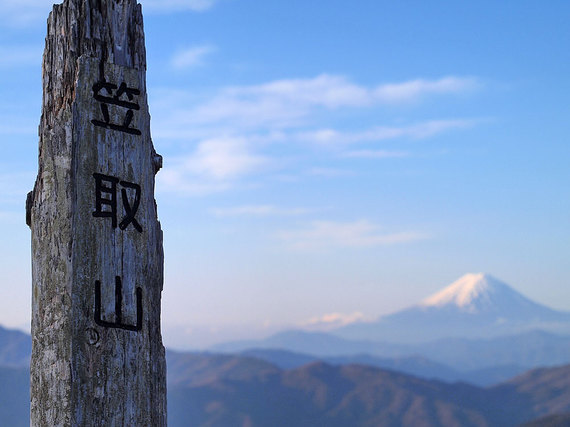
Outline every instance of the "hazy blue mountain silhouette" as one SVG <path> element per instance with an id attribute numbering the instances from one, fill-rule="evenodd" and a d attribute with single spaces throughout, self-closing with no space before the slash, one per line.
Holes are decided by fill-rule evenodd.
<path id="1" fill-rule="evenodd" d="M 376 342 L 370 341 L 363 341 L 349 340 L 335 336 L 331 334 L 319 332 L 310 332 L 298 330 L 290 330 L 277 333 L 265 339 L 259 340 L 248 340 L 229 342 L 216 345 L 212 347 L 212 351 L 225 352 L 239 352 L 253 348 L 284 349 L 300 353 L 306 353 L 317 356 L 325 356 L 348 355 L 358 353 L 365 353 L 376 354 L 383 345 Z M 392 348 L 388 344 L 386 348 Z"/>
<path id="2" fill-rule="evenodd" d="M 570 363 L 570 336 L 553 334 L 541 331 L 533 331 L 517 335 L 485 339 L 448 338 L 425 343 L 413 344 L 398 344 L 381 342 L 345 340 L 329 334 L 300 331 L 288 331 L 271 336 L 267 339 L 255 341 L 239 341 L 215 346 L 211 351 L 238 353 L 253 349 L 285 350 L 315 356 L 319 359 L 325 359 L 330 357 L 349 356 L 364 354 L 386 358 L 399 358 L 413 356 L 422 356 L 434 362 L 443 364 L 460 371 L 481 370 L 499 366 L 531 367 L 550 366 Z"/>
<path id="3" fill-rule="evenodd" d="M 570 366 L 535 370 L 493 387 L 482 388 L 460 383 L 450 384 L 438 381 L 420 379 L 412 376 L 362 365 L 335 366 L 322 362 L 315 362 L 292 370 L 284 370 L 253 358 L 229 355 L 195 354 L 190 357 L 169 352 L 169 365 L 180 368 L 189 363 L 182 371 L 169 370 L 169 426 L 225 426 L 229 425 L 274 426 L 454 426 L 513 426 L 542 417 L 570 411 Z"/>
<path id="4" fill-rule="evenodd" d="M 28 366 L 31 355 L 31 339 L 29 335 L 23 332 L 16 330 L 7 329 L 0 326 L 0 366 L 10 366 L 15 367 Z"/>
<path id="5" fill-rule="evenodd" d="M 252 349 L 241 352 L 240 356 L 254 357 L 269 362 L 282 369 L 294 369 L 320 360 L 331 365 L 345 365 L 356 364 L 375 367 L 407 374 L 422 378 L 451 382 L 464 382 L 480 386 L 490 386 L 507 380 L 528 370 L 528 368 L 516 365 L 504 365 L 472 370 L 459 370 L 417 355 L 389 358 L 385 358 L 363 354 L 358 354 L 350 356 L 342 356 L 318 358 L 310 355 L 290 352 L 285 350 L 259 349 Z"/>

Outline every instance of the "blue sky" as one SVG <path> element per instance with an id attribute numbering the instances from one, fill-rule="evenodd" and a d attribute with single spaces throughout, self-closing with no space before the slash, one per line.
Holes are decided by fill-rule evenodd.
<path id="1" fill-rule="evenodd" d="M 289 327 L 324 329 L 347 322 L 369 319 L 411 305 L 468 272 L 490 272 L 534 300 L 559 309 L 570 310 L 570 261 L 569 83 L 570 3 L 563 1 L 397 2 L 362 0 L 348 4 L 344 1 L 143 0 L 148 60 L 148 91 L 155 148 L 164 156 L 165 166 L 157 178 L 157 201 L 165 238 L 166 272 L 163 300 L 163 331 L 166 345 L 192 348 L 230 339 L 262 336 Z M 37 135 L 41 98 L 41 59 L 46 20 L 52 2 L 41 0 L 0 0 L 0 135 L 4 154 L 0 160 L 0 227 L 5 243 L 0 250 L 0 272 L 3 276 L 0 324 L 24 328 L 29 323 L 30 291 L 29 231 L 24 223 L 24 195 L 32 188 L 37 166 Z"/>

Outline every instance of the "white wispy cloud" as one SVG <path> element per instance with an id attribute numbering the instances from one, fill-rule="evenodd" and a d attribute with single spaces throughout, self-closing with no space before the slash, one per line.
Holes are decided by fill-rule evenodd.
<path id="1" fill-rule="evenodd" d="M 358 147 L 358 144 L 374 143 L 397 138 L 419 139 L 428 138 L 451 130 L 468 128 L 479 123 L 474 119 L 441 119 L 418 121 L 396 126 L 376 126 L 368 129 L 319 127 L 322 118 L 342 114 L 345 109 L 350 115 L 399 102 L 419 101 L 429 96 L 461 94 L 481 85 L 477 79 L 469 77 L 446 77 L 431 80 L 421 79 L 403 82 L 367 86 L 358 84 L 343 76 L 322 74 L 312 78 L 283 79 L 255 85 L 233 86 L 219 89 L 211 96 L 194 92 L 165 90 L 157 91 L 153 100 L 153 137 L 174 141 L 182 147 L 196 144 L 196 149 L 166 166 L 162 179 L 170 183 L 170 189 L 185 189 L 186 193 L 203 193 L 209 191 L 222 191 L 233 187 L 236 182 L 244 178 L 272 168 L 275 173 L 281 164 L 289 161 L 281 156 L 278 160 L 272 147 L 281 144 L 293 158 L 317 159 L 309 150 L 332 149 L 332 156 L 370 158 L 406 157 L 408 153 Z M 303 168 L 306 174 L 332 177 L 354 173 L 343 166 L 332 166 L 321 157 L 318 165 L 310 164 Z M 202 46 L 188 51 L 179 57 L 179 66 L 195 64 L 212 51 L 210 46 Z M 344 145 L 352 147 L 349 151 Z"/>
<path id="2" fill-rule="evenodd" d="M 297 139 L 328 145 L 351 144 L 378 141 L 406 137 L 416 139 L 421 139 L 426 138 L 451 130 L 472 127 L 481 121 L 477 119 L 454 119 L 449 120 L 431 120 L 398 127 L 390 126 L 384 126 L 362 131 L 354 132 L 345 132 L 333 129 L 320 129 L 299 133 L 294 137 Z"/>
<path id="3" fill-rule="evenodd" d="M 204 65 L 205 58 L 217 50 L 215 46 L 209 45 L 204 45 L 202 46 L 197 46 L 193 47 L 180 51 L 175 54 L 171 60 L 172 66 L 177 69 L 185 69 L 199 66 Z"/>
<path id="4" fill-rule="evenodd" d="M 198 146 L 194 154 L 186 159 L 185 166 L 187 170 L 199 175 L 205 175 L 220 180 L 242 176 L 258 169 L 269 160 L 261 155 L 256 155 L 249 146 L 247 141 L 242 138 L 227 138 L 216 138 L 203 141 Z"/>
<path id="5" fill-rule="evenodd" d="M 236 137 L 220 137 L 200 141 L 193 153 L 170 160 L 161 173 L 160 181 L 162 189 L 187 193 L 202 193 L 222 191 L 232 186 L 233 182 L 260 170 L 272 161 L 269 158 L 255 152 L 255 148 L 251 146 L 247 139 Z"/>
<path id="6" fill-rule="evenodd" d="M 173 193 L 179 196 L 201 196 L 228 191 L 233 187 L 233 183 L 226 181 L 221 182 L 200 178 L 195 180 L 194 176 L 187 172 L 182 168 L 172 167 L 161 170 L 156 182 L 157 193 L 161 194 L 168 193 Z"/>
<path id="7" fill-rule="evenodd" d="M 287 208 L 270 205 L 243 205 L 245 206 L 240 206 L 225 208 L 215 208 L 211 210 L 213 214 L 219 217 L 242 216 L 293 216 L 304 215 L 315 211 L 314 209 L 302 208 Z"/>
<path id="8" fill-rule="evenodd" d="M 371 247 L 406 243 L 429 238 L 427 234 L 413 231 L 395 232 L 396 233 L 385 232 L 381 227 L 366 220 L 361 220 L 352 222 L 316 221 L 312 222 L 309 226 L 303 229 L 293 230 L 285 230 L 277 233 L 277 237 L 281 239 L 293 248 L 300 249 L 343 248 L 352 248 Z"/>
<path id="9" fill-rule="evenodd" d="M 223 88 L 211 98 L 197 105 L 178 105 L 169 117 L 168 122 L 169 128 L 181 129 L 190 126 L 209 126 L 220 125 L 234 129 L 286 129 L 304 124 L 321 111 L 329 111 L 344 108 L 370 108 L 376 105 L 386 105 L 398 102 L 418 101 L 429 95 L 460 94 L 480 85 L 476 79 L 469 77 L 447 77 L 437 80 L 421 80 L 368 87 L 354 83 L 342 76 L 323 74 L 313 78 L 301 79 L 284 79 L 256 85 Z M 390 129 L 379 129 L 387 135 L 379 135 L 384 138 L 389 137 Z M 177 100 L 184 100 L 184 96 L 178 96 Z M 186 98 L 192 98 L 190 93 Z M 329 137 L 324 133 L 323 138 Z"/>
<path id="10" fill-rule="evenodd" d="M 235 133 L 239 136 L 216 136 L 199 140 L 195 149 L 191 153 L 170 159 L 161 174 L 159 181 L 163 183 L 159 188 L 187 194 L 204 194 L 223 191 L 233 188 L 236 182 L 268 170 L 275 172 L 282 166 L 283 159 L 278 160 L 263 151 L 266 147 L 277 142 L 307 142 L 330 146 L 354 145 L 359 143 L 374 142 L 403 137 L 418 139 L 430 137 L 450 130 L 473 127 L 479 120 L 434 120 L 398 127 L 381 127 L 358 132 L 345 132 L 329 129 L 322 129 L 300 133 L 283 131 L 266 134 Z M 366 149 L 355 149 L 340 153 L 340 157 L 377 159 L 398 158 L 408 157 L 411 153 L 403 151 L 374 150 Z M 332 167 L 325 164 L 311 166 L 305 171 L 305 175 L 333 178 L 353 175 L 356 171 L 346 168 Z M 186 136 L 190 138 L 196 137 L 201 132 L 208 135 L 208 131 L 191 130 Z M 166 136 L 159 131 L 158 136 Z"/>
<path id="11" fill-rule="evenodd" d="M 470 77 L 464 77 L 449 76 L 436 80 L 418 79 L 400 83 L 382 85 L 376 88 L 374 92 L 374 96 L 381 101 L 391 103 L 416 101 L 425 96 L 436 94 L 447 94 L 460 93 L 473 90 L 478 88 L 482 85 L 477 79 Z"/>
<path id="12" fill-rule="evenodd" d="M 343 313 L 336 312 L 332 313 L 328 313 L 321 316 L 315 316 L 300 323 L 298 326 L 306 330 L 319 331 L 328 331 L 357 322 L 360 322 L 368 320 L 364 314 L 360 312 L 348 313 Z"/>

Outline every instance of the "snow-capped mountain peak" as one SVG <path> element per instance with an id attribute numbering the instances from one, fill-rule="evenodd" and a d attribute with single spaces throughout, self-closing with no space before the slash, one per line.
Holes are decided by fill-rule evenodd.
<path id="1" fill-rule="evenodd" d="M 500 300 L 510 296 L 512 298 L 515 292 L 503 283 L 489 275 L 481 273 L 471 273 L 463 276 L 447 287 L 422 301 L 420 305 L 426 307 L 434 307 L 455 306 L 465 311 L 474 312 L 491 305 L 495 305 Z"/>
<path id="2" fill-rule="evenodd" d="M 416 305 L 382 317 L 374 322 L 365 322 L 348 325 L 336 330 L 336 335 L 348 339 L 400 342 L 417 342 L 454 337 L 471 338 L 492 337 L 502 335 L 516 334 L 533 330 L 542 330 L 567 334 L 570 329 L 570 313 L 560 312 L 534 302 L 505 283 L 487 274 L 478 273 L 465 275 L 446 287 Z"/>

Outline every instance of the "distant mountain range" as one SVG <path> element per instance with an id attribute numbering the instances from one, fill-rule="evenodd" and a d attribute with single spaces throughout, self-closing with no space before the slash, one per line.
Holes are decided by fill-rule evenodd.
<path id="1" fill-rule="evenodd" d="M 272 336 L 264 340 L 232 342 L 216 346 L 210 349 L 214 352 L 231 353 L 242 353 L 252 350 L 282 350 L 294 353 L 308 354 L 321 360 L 337 357 L 352 357 L 356 355 L 366 355 L 397 360 L 418 356 L 436 363 L 445 365 L 459 371 L 481 370 L 501 366 L 514 366 L 529 369 L 533 367 L 558 365 L 570 363 L 570 336 L 558 335 L 540 331 L 528 332 L 524 334 L 487 339 L 471 339 L 451 338 L 418 344 L 397 344 L 366 341 L 350 341 L 329 334 L 299 331 L 286 331 Z"/>
<path id="2" fill-rule="evenodd" d="M 209 426 L 214 427 L 241 426 L 261 427 L 270 426 L 325 426 L 329 427 L 384 426 L 485 426 L 509 427 L 539 419 L 528 426 L 564 426 L 570 412 L 570 366 L 535 370 L 493 387 L 481 388 L 461 383 L 450 384 L 438 381 L 425 380 L 399 373 L 361 365 L 332 366 L 323 362 L 315 362 L 294 369 L 284 370 L 264 361 L 250 357 L 230 355 L 178 353 L 168 351 L 168 420 L 171 427 Z M 29 426 L 29 377 L 27 368 L 0 368 L 0 424 L 12 427 Z"/>
<path id="3" fill-rule="evenodd" d="M 531 371 L 512 380 L 490 388 L 481 388 L 461 383 L 450 384 L 437 381 L 423 380 L 412 376 L 362 365 L 333 366 L 323 362 L 314 362 L 295 369 L 285 370 L 255 358 L 230 355 L 198 354 L 181 354 L 168 352 L 169 378 L 169 426 L 176 426 L 412 426 L 514 426 L 541 417 L 570 412 L 570 366 Z"/>
<path id="4" fill-rule="evenodd" d="M 395 371 L 401 369 L 449 369 L 419 357 L 385 360 L 366 355 L 315 361 L 313 356 L 253 349 L 245 355 L 167 352 L 168 374 L 168 405 L 170 426 L 316 426 L 320 425 L 333 426 L 513 426 L 540 418 L 533 426 L 543 425 L 556 426 L 566 419 L 564 414 L 570 413 L 570 366 L 533 370 L 501 384 L 486 388 L 466 384 L 424 379 Z M 29 371 L 27 367 L 3 367 L 0 362 L 0 425 L 17 426 L 29 425 Z M 262 358 L 291 365 L 286 370 Z M 389 370 L 364 365 L 392 364 Z M 20 343 L 20 334 L 3 334 Z M 28 355 L 21 353 L 16 359 L 27 360 Z M 15 348 L 9 340 L 3 343 L 9 348 Z"/>
<path id="5" fill-rule="evenodd" d="M 258 349 L 251 349 L 240 353 L 240 356 L 251 357 L 269 362 L 282 369 L 295 369 L 310 363 L 321 361 L 336 366 L 356 364 L 380 368 L 391 371 L 403 373 L 426 379 L 434 379 L 447 382 L 463 382 L 483 387 L 494 385 L 514 377 L 528 370 L 527 367 L 516 365 L 501 365 L 471 370 L 459 370 L 418 355 L 390 358 L 385 358 L 364 354 L 348 356 L 324 357 L 319 358 L 311 355 L 295 353 L 284 350 Z"/>

